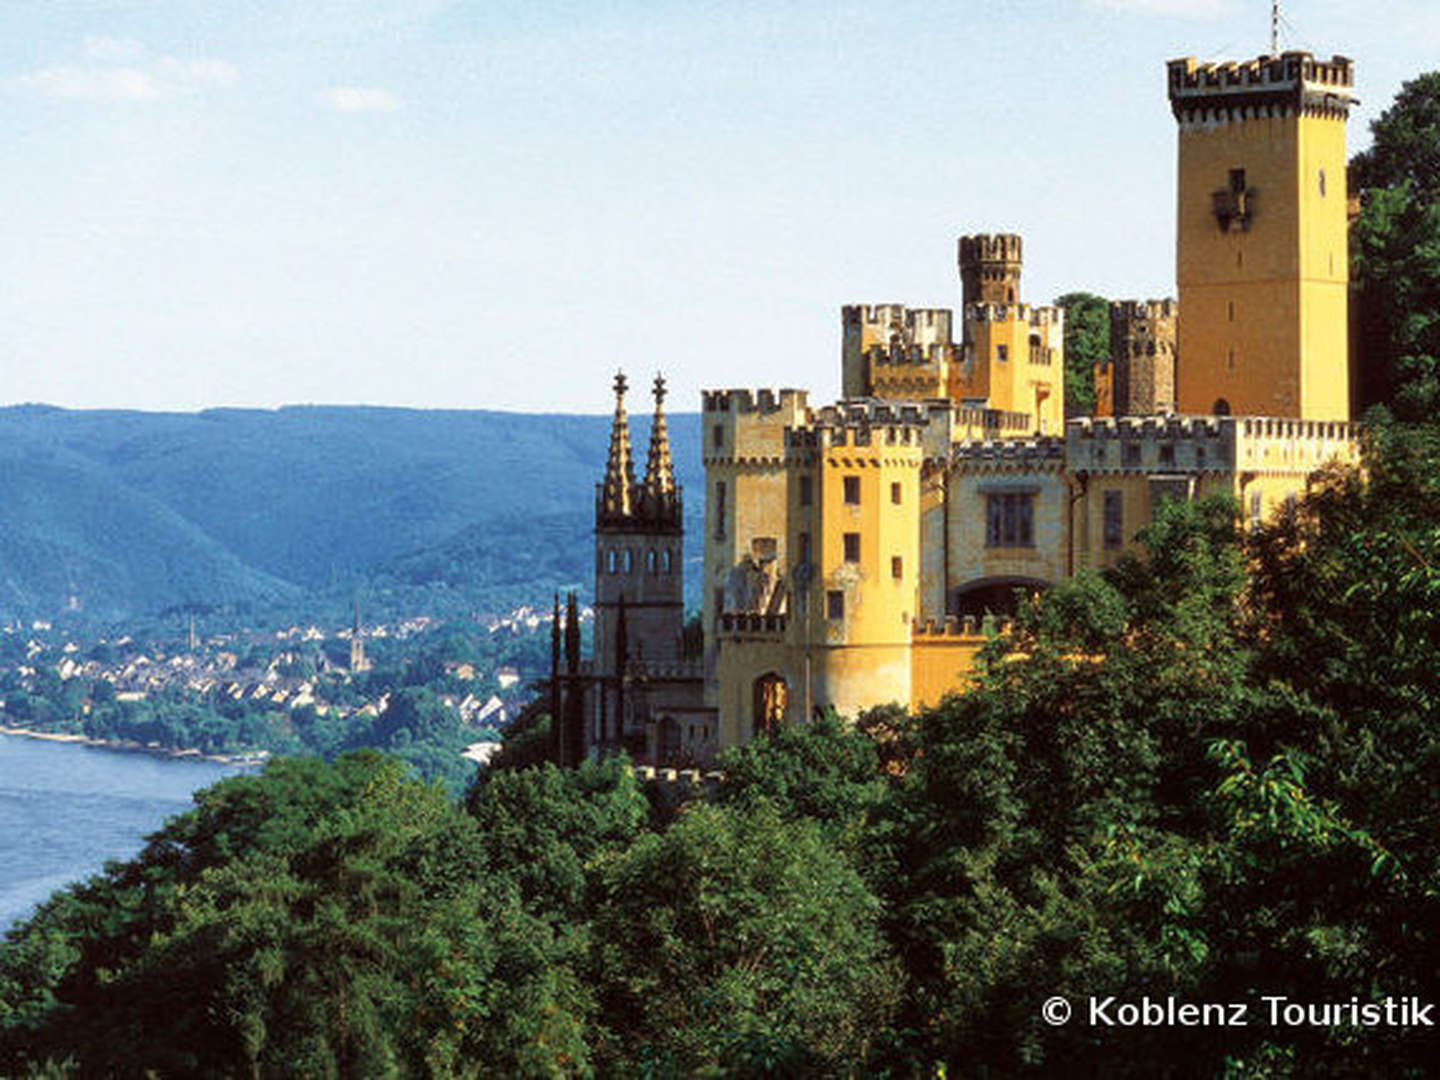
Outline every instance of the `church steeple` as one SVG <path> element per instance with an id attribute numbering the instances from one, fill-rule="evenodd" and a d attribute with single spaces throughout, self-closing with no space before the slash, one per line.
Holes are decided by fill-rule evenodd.
<path id="1" fill-rule="evenodd" d="M 651 431 L 643 489 L 643 505 L 648 516 L 659 521 L 664 521 L 676 516 L 677 488 L 674 469 L 663 406 L 666 390 L 664 377 L 657 374 L 653 387 L 655 410 Z"/>
<path id="2" fill-rule="evenodd" d="M 614 383 L 616 399 L 605 478 L 601 488 L 598 518 L 602 521 L 613 521 L 628 518 L 635 512 L 637 494 L 627 415 L 624 406 L 624 398 L 628 385 L 623 373 L 617 372 Z"/>

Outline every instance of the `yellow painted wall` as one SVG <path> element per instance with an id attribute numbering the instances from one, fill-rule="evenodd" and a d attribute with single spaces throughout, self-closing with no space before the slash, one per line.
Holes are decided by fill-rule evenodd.
<path id="1" fill-rule="evenodd" d="M 1064 362 L 1063 325 L 1058 312 L 1015 304 L 977 304 L 966 308 L 965 334 L 973 362 L 968 370 L 952 369 L 951 396 L 957 400 L 986 399 L 989 408 L 1026 414 L 1031 418 L 1029 432 L 1057 435 L 1063 431 Z M 1031 336 L 1038 338 L 1038 347 L 1032 348 Z"/>
<path id="2" fill-rule="evenodd" d="M 1180 129 L 1177 210 L 1177 277 L 1180 305 L 1177 407 L 1181 413 L 1211 413 L 1222 398 L 1233 414 L 1345 419 L 1348 411 L 1344 120 L 1334 117 L 1298 116 L 1289 115 L 1248 116 L 1244 119 L 1182 122 Z M 1231 169 L 1243 169 L 1253 215 L 1250 227 L 1221 230 L 1213 210 L 1213 193 L 1228 187 Z M 1320 195 L 1320 170 L 1325 172 L 1325 195 Z"/>
<path id="3" fill-rule="evenodd" d="M 982 634 L 935 634 L 916 634 L 911 653 L 912 664 L 910 708 L 912 712 L 936 705 L 949 693 L 962 692 L 970 685 L 978 654 L 988 639 Z"/>

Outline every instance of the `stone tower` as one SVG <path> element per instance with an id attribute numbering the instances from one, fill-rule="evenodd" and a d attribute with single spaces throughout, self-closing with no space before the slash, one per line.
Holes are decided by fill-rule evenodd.
<path id="1" fill-rule="evenodd" d="M 1168 63 L 1168 94 L 1178 129 L 1177 275 L 1180 305 L 1186 313 L 1178 339 L 1177 406 L 1182 413 L 1228 413 L 1343 421 L 1349 415 L 1345 124 L 1352 99 L 1353 64 L 1344 56 L 1325 61 L 1294 51 L 1239 63 L 1203 64 L 1191 57 Z"/>
<path id="2" fill-rule="evenodd" d="M 1178 305 L 1173 299 L 1140 301 L 1130 300 L 1112 302 L 1110 306 L 1110 370 L 1113 374 L 1111 410 L 1096 415 L 1145 416 L 1175 411 L 1175 384 Z"/>
<path id="3" fill-rule="evenodd" d="M 627 708 L 627 666 L 633 662 L 679 659 L 684 616 L 682 587 L 683 535 L 681 490 L 676 482 L 663 405 L 666 392 L 663 378 L 657 376 L 654 386 L 655 411 L 643 481 L 636 482 L 624 397 L 628 387 L 623 374 L 617 374 L 614 384 L 616 399 L 605 478 L 597 487 L 595 527 L 595 609 L 594 671 L 597 678 L 591 744 L 606 748 L 629 747 L 634 753 L 637 736 Z M 638 748 L 644 752 L 644 729 L 638 733 Z"/>
<path id="4" fill-rule="evenodd" d="M 1020 299 L 1020 277 L 1022 262 L 1021 236 L 1013 234 L 979 234 L 959 237 L 958 258 L 962 289 L 962 306 L 977 303 L 1017 303 Z"/>

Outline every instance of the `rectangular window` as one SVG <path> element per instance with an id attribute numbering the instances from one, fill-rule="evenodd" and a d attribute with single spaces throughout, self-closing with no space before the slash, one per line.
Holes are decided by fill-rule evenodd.
<path id="1" fill-rule="evenodd" d="M 1246 173 L 1244 168 L 1235 168 L 1230 170 L 1229 175 L 1229 188 L 1232 193 L 1238 194 L 1246 191 Z"/>
<path id="2" fill-rule="evenodd" d="M 899 580 L 903 577 L 903 559 L 899 556 L 892 556 L 891 563 L 892 578 Z"/>
<path id="3" fill-rule="evenodd" d="M 726 534 L 726 508 L 727 486 L 725 482 L 721 481 L 715 484 L 715 526 L 714 535 L 715 539 L 724 539 Z"/>
<path id="4" fill-rule="evenodd" d="M 860 533 L 848 532 L 843 535 L 844 562 L 857 564 L 860 560 Z"/>
<path id="5" fill-rule="evenodd" d="M 985 547 L 1034 547 L 1035 541 L 1034 507 L 1035 497 L 1030 492 L 1005 492 L 1005 494 L 985 495 Z"/>
<path id="6" fill-rule="evenodd" d="M 722 424 L 717 424 L 713 426 L 712 435 L 712 444 L 717 451 L 723 447 L 723 441 L 724 429 Z"/>
<path id="7" fill-rule="evenodd" d="M 807 507 L 812 505 L 813 499 L 813 479 L 809 476 L 801 476 L 799 482 L 799 502 L 802 507 Z"/>
<path id="8" fill-rule="evenodd" d="M 713 590 L 712 599 L 712 607 L 715 627 L 718 629 L 721 621 L 721 617 L 723 613 L 724 597 L 723 589 L 717 588 Z"/>
<path id="9" fill-rule="evenodd" d="M 1139 444 L 1131 442 L 1123 444 L 1122 456 L 1124 465 L 1129 466 L 1135 466 L 1141 464 L 1141 448 Z"/>
<path id="10" fill-rule="evenodd" d="M 858 505 L 860 501 L 860 480 L 858 476 L 848 476 L 843 478 L 843 498 L 845 503 L 851 505 Z"/>
<path id="11" fill-rule="evenodd" d="M 843 590 L 828 590 L 826 595 L 827 599 L 827 619 L 837 620 L 844 618 L 844 595 Z"/>
<path id="12" fill-rule="evenodd" d="M 1123 492 L 1115 490 L 1104 492 L 1103 513 L 1103 544 L 1106 549 L 1117 549 L 1123 546 L 1124 538 L 1123 509 Z"/>
<path id="13" fill-rule="evenodd" d="M 898 505 L 902 503 L 902 485 L 898 482 L 892 482 L 890 490 L 891 494 L 891 503 Z"/>
<path id="14" fill-rule="evenodd" d="M 1173 444 L 1162 444 L 1159 448 L 1159 460 L 1160 464 L 1173 464 L 1175 460 L 1175 449 Z"/>
<path id="15" fill-rule="evenodd" d="M 1000 344 L 996 346 L 996 359 L 1000 362 L 1008 362 L 1008 346 L 1004 344 Z"/>
<path id="16" fill-rule="evenodd" d="M 986 547 L 1033 547 L 1033 495 L 1029 493 L 1005 493 L 987 495 L 987 506 Z"/>
<path id="17" fill-rule="evenodd" d="M 1251 494 L 1250 501 L 1250 522 L 1252 529 L 1260 527 L 1262 520 L 1262 496 L 1260 492 L 1256 491 Z"/>
<path id="18" fill-rule="evenodd" d="M 797 542 L 798 554 L 798 564 L 803 565 L 808 564 L 811 558 L 810 533 L 806 531 L 798 534 Z"/>

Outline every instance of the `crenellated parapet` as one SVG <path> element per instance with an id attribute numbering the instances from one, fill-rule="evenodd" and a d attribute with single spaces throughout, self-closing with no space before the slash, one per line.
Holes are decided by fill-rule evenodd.
<path id="1" fill-rule="evenodd" d="M 1067 424 L 1066 443 L 1067 466 L 1073 471 L 1113 473 L 1196 472 L 1221 471 L 1232 468 L 1235 460 L 1235 418 L 1167 415 L 1082 418 L 1073 419 Z"/>
<path id="2" fill-rule="evenodd" d="M 1172 60 L 1167 64 L 1169 96 L 1173 114 L 1182 125 L 1227 122 L 1254 116 L 1298 114 L 1347 117 L 1349 106 L 1357 102 L 1353 95 L 1353 61 L 1338 55 L 1326 62 L 1305 51 L 1287 51 L 1278 57 L 1264 56 L 1242 62 L 1202 63 L 1193 57 Z"/>
<path id="3" fill-rule="evenodd" d="M 925 344 L 948 343 L 953 339 L 952 328 L 953 314 L 950 309 L 938 308 L 913 309 L 901 304 L 887 303 L 883 304 L 855 304 L 842 306 L 842 328 L 866 331 L 867 344 Z"/>
<path id="4" fill-rule="evenodd" d="M 994 469 L 1015 469 L 1028 471 L 1047 470 L 1058 471 L 1065 467 L 1065 440 L 1056 436 L 1044 436 L 1022 440 L 990 440 L 959 443 L 952 449 L 951 462 L 953 466 L 971 471 Z"/>
<path id="5" fill-rule="evenodd" d="M 765 388 L 755 390 L 743 389 L 702 390 L 702 410 L 707 413 L 713 412 L 744 413 L 771 413 L 781 411 L 799 412 L 807 408 L 808 390 L 785 388 L 777 390 Z"/>
<path id="6" fill-rule="evenodd" d="M 924 644 L 934 641 L 972 640 L 981 643 L 987 641 L 993 636 L 1009 633 L 1013 627 L 1013 620 L 1007 617 L 991 618 L 968 615 L 961 616 L 949 615 L 942 620 L 928 619 L 923 621 L 917 620 L 912 626 L 912 636 L 916 644 Z"/>
<path id="7" fill-rule="evenodd" d="M 1332 460 L 1355 465 L 1360 461 L 1360 438 L 1363 428 L 1359 423 L 1267 417 L 1239 417 L 1227 419 L 1235 428 L 1236 468 L 1253 473 L 1311 471 Z"/>
<path id="8" fill-rule="evenodd" d="M 782 614 L 725 611 L 719 615 L 719 628 L 721 633 L 734 639 L 780 641 L 784 639 L 788 625 L 788 615 Z"/>
<path id="9" fill-rule="evenodd" d="M 995 323 L 1024 322 L 1033 327 L 1063 328 L 1064 310 L 1058 307 L 1045 305 L 1033 306 L 1024 303 L 978 302 L 964 305 L 964 318 L 966 322 Z"/>
<path id="10" fill-rule="evenodd" d="M 1280 473 L 1310 472 L 1333 459 L 1349 463 L 1358 462 L 1360 425 L 1343 422 L 1264 417 L 1170 416 L 1072 419 L 1066 427 L 1066 458 L 1070 470 L 1097 473 L 1211 472 Z"/>
<path id="11" fill-rule="evenodd" d="M 877 345 L 867 349 L 865 355 L 873 373 L 876 368 L 886 366 L 898 367 L 902 366 L 917 367 L 922 366 L 939 367 L 944 364 L 955 362 L 959 354 L 957 346 L 952 343 L 933 343 L 927 344 L 892 345 L 888 346 Z"/>
<path id="12" fill-rule="evenodd" d="M 958 264 L 962 287 L 962 302 L 967 306 L 973 303 L 988 302 L 1013 303 L 1019 299 L 1019 287 L 1022 264 L 1022 239 L 1017 234 L 975 234 L 960 237 L 958 243 Z"/>

